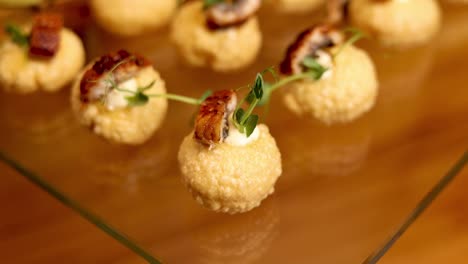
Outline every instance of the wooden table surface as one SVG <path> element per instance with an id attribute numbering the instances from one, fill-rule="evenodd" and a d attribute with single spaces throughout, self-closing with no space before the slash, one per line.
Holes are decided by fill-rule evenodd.
<path id="1" fill-rule="evenodd" d="M 284 172 L 276 187 L 276 192 L 258 208 L 247 214 L 231 216 L 208 212 L 197 205 L 180 183 L 180 173 L 177 168 L 176 153 L 181 140 L 190 130 L 187 124 L 193 108 L 172 103 L 165 125 L 145 146 L 133 148 L 108 144 L 77 124 L 69 108 L 67 90 L 54 95 L 39 94 L 24 96 L 0 93 L 0 150 L 37 174 L 88 210 L 129 236 L 146 250 L 166 263 L 359 263 L 381 244 L 398 226 L 423 196 L 449 169 L 468 147 L 468 7 L 444 6 L 444 24 L 439 36 L 428 46 L 400 52 L 388 51 L 368 41 L 359 44 L 369 52 L 376 64 L 381 85 L 377 105 L 371 112 L 352 124 L 328 127 L 316 122 L 293 116 L 281 103 L 281 94 L 275 95 L 272 102 L 274 106 L 266 120 L 282 151 Z M 5 165 L 0 163 L 1 182 L 0 187 L 0 259 L 4 263 L 145 263 L 142 259 Z M 241 73 L 232 75 L 215 75 L 205 70 L 195 70 L 181 64 L 164 30 L 159 35 L 130 39 L 117 39 L 94 28 L 86 31 L 85 39 L 89 59 L 111 49 L 125 47 L 150 56 L 172 92 L 198 96 L 206 87 L 233 88 L 246 84 L 258 70 L 274 64 L 281 58 L 284 49 L 295 33 L 312 22 L 308 16 L 275 17 L 262 12 L 262 31 L 267 35 L 263 50 L 257 63 Z M 465 263 L 468 244 L 468 198 L 464 187 L 468 182 L 468 171 L 466 168 L 386 255 L 380 263 Z"/>

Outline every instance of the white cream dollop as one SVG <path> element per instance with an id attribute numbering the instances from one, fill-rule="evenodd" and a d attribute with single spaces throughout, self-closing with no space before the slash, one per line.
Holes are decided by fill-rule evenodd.
<path id="1" fill-rule="evenodd" d="M 331 77 L 333 72 L 333 60 L 331 54 L 325 51 L 319 49 L 319 50 L 316 51 L 317 57 L 317 62 L 321 65 L 327 69 L 323 74 L 321 78 L 319 79 L 327 79 Z"/>
<path id="2" fill-rule="evenodd" d="M 116 89 L 112 89 L 107 95 L 105 102 L 105 105 L 108 110 L 112 111 L 118 109 L 124 108 L 128 106 L 128 102 L 126 98 L 127 97 L 132 95 L 130 92 L 120 91 Z M 138 88 L 138 84 L 136 79 L 135 78 L 131 78 L 131 79 L 125 81 L 119 84 L 118 87 L 119 88 L 123 90 L 131 91 L 132 92 L 136 92 Z"/>
<path id="3" fill-rule="evenodd" d="M 232 122 L 231 116 L 228 120 L 229 128 L 228 136 L 225 138 L 224 142 L 230 145 L 235 146 L 244 146 L 258 139 L 260 133 L 258 128 L 256 127 L 252 133 L 248 138 L 245 133 L 241 133 L 237 128 Z"/>

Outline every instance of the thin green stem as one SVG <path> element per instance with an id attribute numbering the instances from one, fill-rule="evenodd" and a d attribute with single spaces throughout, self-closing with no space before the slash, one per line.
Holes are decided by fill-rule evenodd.
<path id="1" fill-rule="evenodd" d="M 278 76 L 276 72 L 275 71 L 273 66 L 272 66 L 268 68 L 266 68 L 266 69 L 262 71 L 262 75 L 263 75 L 267 72 L 269 72 L 273 77 L 276 83 L 278 80 Z"/>
<path id="2" fill-rule="evenodd" d="M 309 78 L 311 77 L 312 72 L 308 71 L 308 72 L 301 73 L 289 76 L 280 80 L 280 81 L 270 86 L 270 91 L 272 92 L 281 87 L 291 82 L 298 80 Z"/>
<path id="3" fill-rule="evenodd" d="M 238 130 L 242 133 L 244 132 L 244 129 L 241 123 L 237 121 L 237 119 L 236 114 L 241 107 L 244 103 L 246 99 L 246 97 L 245 97 L 237 104 L 236 108 L 233 113 L 232 118 L 233 123 Z"/>
<path id="4" fill-rule="evenodd" d="M 245 122 L 251 114 L 259 101 L 256 97 L 253 102 L 249 105 L 249 107 L 243 116 L 240 123 L 242 125 L 244 125 Z"/>
<path id="5" fill-rule="evenodd" d="M 353 44 L 365 36 L 361 31 L 356 31 L 354 35 L 349 38 L 345 43 L 341 45 L 337 51 L 333 54 L 333 58 L 334 58 L 341 53 L 344 49 L 345 48 Z"/>
<path id="6" fill-rule="evenodd" d="M 154 85 L 156 81 L 154 79 L 152 82 L 144 87 L 137 89 L 140 91 L 145 91 L 149 89 Z"/>
<path id="7" fill-rule="evenodd" d="M 138 92 L 134 91 L 133 91 L 125 89 L 120 88 L 117 86 L 112 89 L 114 89 L 121 92 L 126 92 L 131 94 L 135 94 Z"/>
<path id="8" fill-rule="evenodd" d="M 242 86 L 235 89 L 236 92 L 243 89 L 251 87 L 250 86 L 250 84 L 249 84 Z"/>
<path id="9" fill-rule="evenodd" d="M 200 105 L 202 102 L 198 99 L 193 98 L 179 95 L 174 94 L 170 94 L 166 93 L 167 94 L 147 94 L 148 97 L 161 97 L 176 101 L 189 104 L 196 105 Z"/>

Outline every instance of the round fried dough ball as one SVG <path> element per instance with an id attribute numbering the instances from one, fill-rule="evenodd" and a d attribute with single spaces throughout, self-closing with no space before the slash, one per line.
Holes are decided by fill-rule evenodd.
<path id="1" fill-rule="evenodd" d="M 323 78 L 317 81 L 308 79 L 299 80 L 291 84 L 285 89 L 284 100 L 287 107 L 292 111 L 298 114 L 311 116 L 327 124 L 350 122 L 370 110 L 375 103 L 378 90 L 378 83 L 374 66 L 366 52 L 351 45 L 345 47 L 335 58 L 334 64 L 331 70 L 332 71 L 328 78 Z"/>
<path id="2" fill-rule="evenodd" d="M 76 34 L 67 29 L 62 29 L 60 33 L 60 45 L 55 55 L 51 58 L 37 58 L 28 54 L 28 49 L 21 47 L 10 40 L 6 40 L 0 48 L 0 86 L 7 91 L 22 93 L 30 93 L 39 90 L 50 92 L 54 92 L 59 90 L 71 82 L 79 72 L 85 63 L 85 51 L 82 42 Z"/>
<path id="3" fill-rule="evenodd" d="M 441 23 L 441 13 L 437 1 L 433 0 L 412 0 L 408 1 L 392 0 L 385 1 L 365 0 L 351 0 L 349 8 L 349 14 L 352 24 L 368 32 L 380 42 L 384 45 L 403 48 L 420 45 L 429 42 L 438 31 Z"/>
<path id="4" fill-rule="evenodd" d="M 107 0 L 91 0 L 91 9 L 95 18 L 97 23 L 105 30 L 113 34 L 124 36 L 133 36 L 152 31 L 165 25 L 169 22 L 177 7 L 177 0 L 115 0 L 111 1 Z"/>
<path id="5" fill-rule="evenodd" d="M 236 146 L 225 143 L 221 143 L 211 149 L 195 140 L 192 133 L 184 139 L 179 150 L 178 158 L 184 182 L 198 203 L 211 210 L 230 213 L 239 213 L 248 211 L 260 205 L 261 201 L 274 192 L 274 184 L 282 172 L 281 155 L 274 139 L 265 125 L 258 125 L 260 134 L 258 139 L 244 146 Z"/>
<path id="6" fill-rule="evenodd" d="M 167 99 L 163 98 L 150 98 L 146 104 L 139 106 L 129 106 L 112 110 L 107 108 L 103 103 L 99 101 L 84 103 L 80 100 L 80 87 L 81 75 L 73 85 L 71 101 L 73 110 L 81 123 L 86 126 L 92 129 L 93 132 L 113 142 L 134 145 L 141 144 L 148 140 L 152 135 L 160 126 L 165 117 L 167 109 Z M 165 85 L 159 74 L 155 71 L 153 67 L 149 66 L 140 70 L 134 78 L 139 88 L 154 82 L 150 89 L 144 91 L 147 94 L 160 94 L 166 92 Z M 86 68 L 92 67 L 92 64 Z"/>
<path id="7" fill-rule="evenodd" d="M 177 47 L 181 55 L 186 62 L 193 66 L 202 67 L 207 66 L 216 71 L 223 72 L 233 71 L 241 69 L 253 63 L 260 50 L 262 42 L 262 38 L 258 22 L 256 17 L 252 17 L 240 25 L 230 27 L 222 29 L 210 29 L 207 25 L 206 18 L 201 1 L 192 1 L 183 5 L 175 16 L 172 26 L 171 38 Z"/>

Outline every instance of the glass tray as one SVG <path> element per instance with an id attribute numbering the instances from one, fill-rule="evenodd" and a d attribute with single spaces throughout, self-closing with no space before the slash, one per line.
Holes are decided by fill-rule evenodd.
<path id="1" fill-rule="evenodd" d="M 182 139 L 191 129 L 189 123 L 195 108 L 171 101 L 168 114 L 162 128 L 143 146 L 133 147 L 110 144 L 77 123 L 70 109 L 69 88 L 56 94 L 37 94 L 22 96 L 0 92 L 0 156 L 27 176 L 150 262 L 156 259 L 166 263 L 300 263 L 311 262 L 325 264 L 360 263 L 393 233 L 417 203 L 466 151 L 468 144 L 468 7 L 444 7 L 444 24 L 439 36 L 427 46 L 406 51 L 390 51 L 373 44 L 369 39 L 358 44 L 367 50 L 376 64 L 380 83 L 379 100 L 372 111 L 351 124 L 327 127 L 317 122 L 295 116 L 283 106 L 280 93 L 274 95 L 270 111 L 265 121 L 277 141 L 283 157 L 283 173 L 276 185 L 276 192 L 251 212 L 232 216 L 208 211 L 198 205 L 181 183 L 176 154 Z M 324 14 L 286 15 L 265 9 L 259 13 L 265 43 L 256 63 L 247 69 L 233 74 L 216 74 L 208 70 L 190 68 L 182 63 L 168 37 L 168 28 L 149 35 L 128 39 L 112 37 L 91 24 L 82 32 L 88 53 L 88 60 L 111 50 L 125 48 L 149 56 L 164 79 L 170 92 L 198 96 L 206 89 L 236 88 L 251 82 L 255 73 L 280 61 L 286 48 L 299 31 L 319 20 Z"/>

